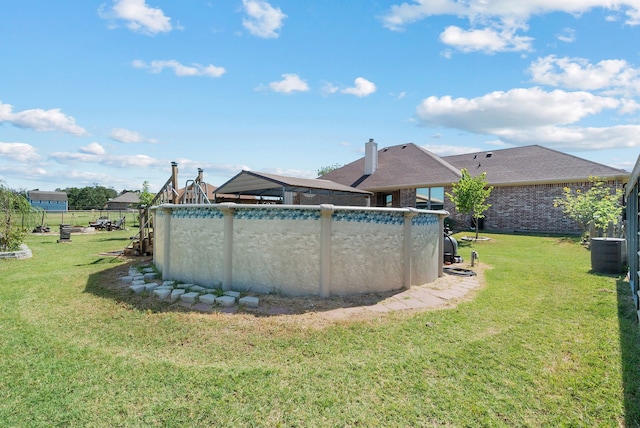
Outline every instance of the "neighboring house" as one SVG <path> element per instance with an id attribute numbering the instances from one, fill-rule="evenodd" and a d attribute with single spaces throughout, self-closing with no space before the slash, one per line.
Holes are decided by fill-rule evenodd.
<path id="1" fill-rule="evenodd" d="M 562 196 L 564 187 L 587 190 L 590 186 L 589 177 L 594 176 L 605 178 L 609 187 L 622 188 L 628 179 L 628 172 L 536 145 L 444 157 L 440 157 L 412 143 L 388 147 L 378 150 L 375 142 L 371 139 L 365 146 L 365 157 L 328 173 L 320 178 L 374 192 L 372 206 L 412 207 L 427 194 L 427 203 L 422 202 L 419 207 L 443 208 L 451 213 L 450 217 L 457 229 L 471 227 L 470 216 L 457 213 L 453 204 L 445 195 L 460 178 L 460 170 L 465 168 L 474 176 L 486 171 L 487 183 L 495 187 L 486 203 L 493 205 L 485 212 L 481 228 L 498 231 L 523 231 L 569 233 L 580 233 L 578 225 L 572 220 L 566 218 L 560 208 L 554 208 L 553 200 Z"/>
<path id="2" fill-rule="evenodd" d="M 106 205 L 106 210 L 126 210 L 131 208 L 135 208 L 140 202 L 140 192 L 126 192 L 108 201 Z"/>
<path id="3" fill-rule="evenodd" d="M 329 204 L 351 206 L 369 206 L 371 192 L 326 180 L 297 178 L 251 171 L 242 171 L 234 177 L 215 190 L 216 202 L 232 201 L 237 197 L 244 197 L 251 196 L 257 198 L 259 203 L 271 203 L 301 205 L 310 205 Z"/>
<path id="4" fill-rule="evenodd" d="M 68 211 L 68 198 L 66 192 L 46 191 L 31 190 L 27 192 L 27 198 L 32 207 L 40 208 L 46 211 Z"/>
<path id="5" fill-rule="evenodd" d="M 253 204 L 258 203 L 259 198 L 249 195 L 215 194 L 218 188 L 211 184 L 202 181 L 197 183 L 195 182 L 188 183 L 186 187 L 181 188 L 177 190 L 179 202 L 185 204 L 213 203 L 232 202 L 246 204 Z"/>

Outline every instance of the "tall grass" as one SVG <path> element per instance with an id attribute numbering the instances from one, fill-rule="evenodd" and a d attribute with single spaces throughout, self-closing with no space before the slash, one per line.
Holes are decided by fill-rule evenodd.
<path id="1" fill-rule="evenodd" d="M 491 234 L 492 241 L 464 246 L 460 250 L 467 260 L 471 250 L 479 252 L 481 266 L 492 266 L 485 271 L 486 284 L 473 298 L 451 309 L 422 312 L 397 312 L 359 321 L 314 322 L 312 314 L 264 317 L 247 314 L 203 314 L 186 311 L 145 311 L 104 291 L 101 284 L 125 268 L 126 261 L 99 253 L 125 247 L 132 232 L 119 231 L 90 235 L 72 235 L 72 243 L 56 244 L 56 236 L 31 236 L 28 241 L 35 257 L 20 261 L 0 261 L 0 426 L 493 426 L 637 426 L 640 422 L 640 341 L 628 285 L 621 277 L 591 274 L 588 251 L 571 239 Z"/>

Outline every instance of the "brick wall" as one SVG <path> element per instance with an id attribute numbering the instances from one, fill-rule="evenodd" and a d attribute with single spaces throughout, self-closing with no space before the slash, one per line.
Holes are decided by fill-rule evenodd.
<path id="1" fill-rule="evenodd" d="M 399 195 L 400 203 L 400 207 L 411 207 L 416 208 L 416 189 L 401 189 Z"/>
<path id="2" fill-rule="evenodd" d="M 338 206 L 368 206 L 368 200 L 365 196 L 345 195 L 339 195 L 331 194 L 327 195 L 321 194 L 315 194 L 311 197 L 303 195 L 299 192 L 296 192 L 293 197 L 293 205 L 309 205 L 332 204 Z"/>
<path id="3" fill-rule="evenodd" d="M 561 209 L 553 206 L 554 199 L 562 196 L 564 187 L 586 191 L 590 186 L 590 182 L 577 183 L 541 184 L 536 185 L 495 187 L 487 201 L 491 206 L 486 212 L 481 226 L 484 230 L 505 231 L 526 231 L 579 234 L 580 230 L 576 222 L 565 217 Z M 463 230 L 472 227 L 470 215 L 462 215 L 457 213 L 449 198 L 445 197 L 444 209 L 451 213 L 450 217 L 454 222 L 454 230 Z M 606 184 L 610 187 L 621 187 L 622 183 L 610 181 Z M 446 187 L 445 192 L 451 192 L 451 187 Z"/>
<path id="4" fill-rule="evenodd" d="M 386 202 L 386 195 L 392 195 L 392 205 L 388 207 L 398 208 L 411 207 L 416 207 L 416 189 L 401 189 L 395 191 L 374 193 L 371 206 L 374 207 L 387 207 Z"/>

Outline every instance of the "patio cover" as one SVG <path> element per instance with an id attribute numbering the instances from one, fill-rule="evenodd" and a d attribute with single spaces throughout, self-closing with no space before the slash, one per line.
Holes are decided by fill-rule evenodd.
<path id="1" fill-rule="evenodd" d="M 369 192 L 333 182 L 328 180 L 296 178 L 244 170 L 215 190 L 215 194 L 255 195 L 253 196 L 276 197 L 283 197 L 285 192 L 297 192 L 317 194 L 349 195 L 367 197 L 373 194 Z"/>

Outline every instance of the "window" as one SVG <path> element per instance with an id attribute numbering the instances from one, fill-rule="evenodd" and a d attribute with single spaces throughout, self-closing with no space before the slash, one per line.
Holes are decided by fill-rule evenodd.
<path id="1" fill-rule="evenodd" d="M 420 188 L 416 189 L 416 207 L 420 209 L 439 210 L 444 209 L 444 187 L 435 187 L 431 188 Z"/>

